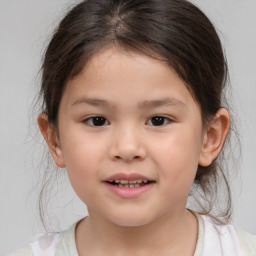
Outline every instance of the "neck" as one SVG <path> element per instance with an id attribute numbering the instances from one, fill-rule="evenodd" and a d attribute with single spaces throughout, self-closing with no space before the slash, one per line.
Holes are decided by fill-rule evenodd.
<path id="1" fill-rule="evenodd" d="M 168 252 L 171 256 L 170 251 L 174 252 L 178 255 L 192 255 L 195 249 L 197 238 L 197 221 L 195 216 L 190 212 L 186 210 L 177 210 L 163 216 L 152 222 L 142 226 L 136 227 L 123 227 L 115 224 L 94 214 L 92 214 L 79 223 L 76 232 L 76 238 L 79 255 L 83 255 L 83 252 L 91 251 L 90 255 L 135 255 L 139 250 L 142 255 L 155 255 L 160 253 L 161 251 L 164 256 L 164 251 Z M 189 253 L 183 252 L 185 247 Z M 184 244 L 184 242 L 188 242 L 188 244 Z"/>

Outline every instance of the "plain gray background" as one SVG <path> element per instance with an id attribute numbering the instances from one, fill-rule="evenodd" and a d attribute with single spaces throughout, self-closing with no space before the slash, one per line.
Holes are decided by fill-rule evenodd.
<path id="1" fill-rule="evenodd" d="M 43 231 L 36 209 L 38 188 L 37 183 L 39 174 L 41 154 L 43 146 L 35 142 L 33 138 L 35 134 L 35 123 L 36 117 L 31 111 L 32 103 L 39 81 L 38 73 L 42 54 L 47 41 L 59 19 L 68 7 L 79 1 L 55 0 L 0 0 L 0 158 L 1 162 L 0 181 L 0 228 L 0 256 L 23 246 L 36 234 Z M 221 32 L 220 35 L 225 47 L 229 65 L 234 101 L 240 121 L 240 132 L 242 140 L 242 149 L 243 155 L 238 176 L 233 184 L 234 198 L 234 224 L 252 233 L 256 233 L 256 224 L 255 220 L 256 212 L 256 115 L 256 70 L 256 0 L 193 0 L 210 18 Z M 59 192 L 51 206 L 51 223 L 54 230 L 62 229 L 67 227 L 86 213 L 86 209 L 78 200 L 64 177 L 58 188 Z"/>

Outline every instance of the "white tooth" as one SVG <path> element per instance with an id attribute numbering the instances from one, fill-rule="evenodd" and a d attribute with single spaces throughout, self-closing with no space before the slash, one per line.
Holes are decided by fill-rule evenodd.
<path id="1" fill-rule="evenodd" d="M 120 180 L 121 184 L 128 184 L 128 180 L 121 180 L 121 182 Z"/>
<path id="2" fill-rule="evenodd" d="M 142 180 L 138 180 L 137 183 L 142 183 Z"/>
<path id="3" fill-rule="evenodd" d="M 131 180 L 130 179 L 129 184 L 134 184 L 138 182 L 135 180 Z"/>
<path id="4" fill-rule="evenodd" d="M 133 184 L 129 185 L 130 188 L 134 188 L 135 186 L 136 185 L 131 185 Z"/>
<path id="5" fill-rule="evenodd" d="M 120 180 L 115 180 L 115 183 L 120 183 Z"/>
<path id="6" fill-rule="evenodd" d="M 145 183 L 149 182 L 147 180 L 143 180 L 144 184 Z"/>
<path id="7" fill-rule="evenodd" d="M 134 187 L 140 187 L 140 185 L 139 184 L 135 184 Z"/>
<path id="8" fill-rule="evenodd" d="M 123 185 L 119 184 L 118 187 L 125 187 Z"/>
<path id="9" fill-rule="evenodd" d="M 125 188 L 129 188 L 129 185 L 124 185 Z"/>

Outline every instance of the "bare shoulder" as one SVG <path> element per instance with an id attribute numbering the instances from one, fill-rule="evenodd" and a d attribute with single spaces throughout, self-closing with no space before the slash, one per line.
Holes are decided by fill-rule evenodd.
<path id="1" fill-rule="evenodd" d="M 246 256 L 248 255 L 248 256 L 252 255 L 256 255 L 256 235 L 251 234 L 236 227 L 235 228 L 237 234 L 238 240 L 239 238 L 241 248 L 243 252 L 244 252 Z"/>
<path id="2" fill-rule="evenodd" d="M 30 246 L 28 244 L 28 246 L 22 249 L 16 251 L 10 254 L 9 254 L 5 256 L 33 256 L 33 254 Z"/>

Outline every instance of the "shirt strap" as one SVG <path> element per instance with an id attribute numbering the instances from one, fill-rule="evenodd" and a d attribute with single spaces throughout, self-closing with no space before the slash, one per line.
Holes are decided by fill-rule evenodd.
<path id="1" fill-rule="evenodd" d="M 214 220 L 207 216 L 203 215 L 202 217 L 204 221 L 205 232 L 204 247 L 203 256 L 213 255 L 218 256 L 224 255 L 241 256 L 243 255 L 241 250 L 240 243 L 237 236 L 236 232 L 233 226 L 231 225 L 219 225 L 215 223 L 214 224 Z"/>
<path id="2" fill-rule="evenodd" d="M 34 256 L 55 256 L 56 252 L 56 250 L 59 240 L 59 233 L 48 233 L 40 237 L 39 238 L 39 239 L 31 243 L 30 244 L 32 251 Z"/>

